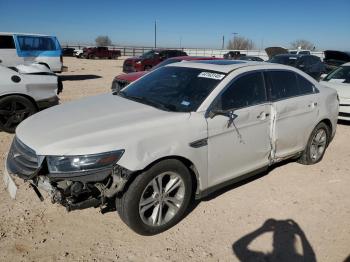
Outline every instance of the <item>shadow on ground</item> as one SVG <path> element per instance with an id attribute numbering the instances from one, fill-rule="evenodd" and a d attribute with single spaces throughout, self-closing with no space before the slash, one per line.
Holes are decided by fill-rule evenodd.
<path id="1" fill-rule="evenodd" d="M 88 80 L 101 78 L 102 77 L 98 75 L 86 74 L 84 75 L 61 75 L 60 78 L 62 81 L 73 81 Z"/>
<path id="2" fill-rule="evenodd" d="M 316 262 L 316 257 L 311 245 L 308 241 L 303 231 L 296 222 L 290 219 L 286 220 L 267 219 L 261 227 L 237 240 L 232 246 L 233 252 L 241 262 L 259 261 L 280 262 L 280 261 L 287 262 L 294 262 L 301 261 Z M 270 253 L 266 253 L 259 251 L 249 249 L 249 245 L 256 239 L 268 232 L 272 232 L 273 236 L 273 249 Z M 302 252 L 298 252 L 296 246 L 298 239 L 301 244 Z"/>

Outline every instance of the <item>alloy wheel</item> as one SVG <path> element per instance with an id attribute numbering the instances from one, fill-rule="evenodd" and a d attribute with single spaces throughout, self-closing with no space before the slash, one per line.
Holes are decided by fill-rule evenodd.
<path id="1" fill-rule="evenodd" d="M 180 175 L 174 172 L 166 172 L 158 175 L 151 180 L 146 187 L 143 192 L 140 199 L 139 204 L 139 214 L 141 218 L 144 223 L 150 226 L 160 226 L 165 224 L 173 218 L 177 213 L 182 205 L 184 201 L 185 191 L 185 185 L 183 180 Z"/>

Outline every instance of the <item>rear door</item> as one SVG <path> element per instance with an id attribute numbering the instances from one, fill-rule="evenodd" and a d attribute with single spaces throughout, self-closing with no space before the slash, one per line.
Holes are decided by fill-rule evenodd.
<path id="1" fill-rule="evenodd" d="M 9 66 L 15 66 L 19 64 L 23 64 L 24 59 L 18 56 L 13 36 L 11 35 L 0 35 L 0 65 Z"/>
<path id="2" fill-rule="evenodd" d="M 218 184 L 268 165 L 271 146 L 270 145 L 270 103 L 267 102 L 264 82 L 262 72 L 257 71 L 255 72 L 249 72 L 235 78 L 214 101 L 213 106 L 213 110 L 231 110 L 232 108 L 235 118 L 232 122 L 227 116 L 217 115 L 213 118 L 207 117 L 208 127 L 208 169 L 209 177 L 208 182 L 210 186 Z"/>
<path id="3" fill-rule="evenodd" d="M 273 102 L 273 110 L 272 110 L 274 122 L 273 123 L 273 143 L 274 148 L 273 153 L 273 157 L 277 158 L 284 158 L 304 150 L 305 146 L 313 127 L 313 123 L 318 114 L 318 108 L 317 99 L 315 94 L 317 91 L 312 83 L 302 76 L 292 71 L 282 70 L 274 70 L 265 72 L 265 77 L 269 91 L 270 100 Z"/>

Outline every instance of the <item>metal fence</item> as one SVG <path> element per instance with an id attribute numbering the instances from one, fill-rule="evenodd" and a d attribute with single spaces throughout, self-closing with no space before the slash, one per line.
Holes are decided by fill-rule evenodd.
<path id="1" fill-rule="evenodd" d="M 265 50 L 235 50 L 221 49 L 199 48 L 165 48 L 168 49 L 173 49 L 182 50 L 190 56 L 198 56 L 213 57 L 222 58 L 224 54 L 230 51 L 240 51 L 241 54 L 243 54 L 260 57 L 265 60 L 269 60 Z M 122 56 L 130 57 L 133 56 L 140 56 L 146 52 L 155 49 L 152 47 L 145 47 L 123 46 L 113 46 L 107 46 L 111 50 L 120 50 Z M 92 45 L 62 45 L 62 47 L 69 47 L 79 49 L 86 47 L 95 47 Z M 311 54 L 315 55 L 323 59 L 325 54 L 321 51 L 317 52 L 311 52 Z"/>

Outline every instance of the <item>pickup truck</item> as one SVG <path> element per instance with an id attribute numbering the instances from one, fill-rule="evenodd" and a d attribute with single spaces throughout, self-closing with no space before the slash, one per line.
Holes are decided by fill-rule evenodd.
<path id="1" fill-rule="evenodd" d="M 85 48 L 83 51 L 83 52 L 82 56 L 87 59 L 104 58 L 112 59 L 116 59 L 121 56 L 121 51 L 119 50 L 109 50 L 108 47 L 93 47 L 89 48 Z"/>

